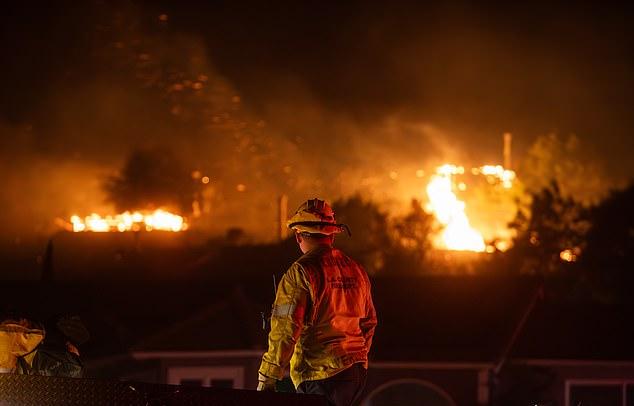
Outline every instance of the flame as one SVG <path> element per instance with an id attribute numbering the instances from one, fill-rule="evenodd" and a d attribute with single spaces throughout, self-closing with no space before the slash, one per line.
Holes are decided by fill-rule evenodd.
<path id="1" fill-rule="evenodd" d="M 469 188 L 465 182 L 455 182 L 455 176 L 464 175 L 466 171 L 464 167 L 451 164 L 445 164 L 436 168 L 435 174 L 431 178 L 426 189 L 429 202 L 426 207 L 427 211 L 433 214 L 444 227 L 435 242 L 435 246 L 442 249 L 481 252 L 487 252 L 491 253 L 497 250 L 504 251 L 510 248 L 510 242 L 497 236 L 493 245 L 487 245 L 481 232 L 471 226 L 470 221 L 465 211 L 466 203 L 458 198 L 455 191 L 464 192 Z M 500 185 L 505 189 L 511 189 L 516 178 L 515 172 L 504 168 L 500 165 L 485 165 L 470 169 L 473 176 L 483 175 L 490 185 Z"/>
<path id="2" fill-rule="evenodd" d="M 177 232 L 186 230 L 188 227 L 186 220 L 181 216 L 159 209 L 153 212 L 144 213 L 136 211 L 132 213 L 126 211 L 122 214 L 110 215 L 103 217 L 95 213 L 88 216 L 83 219 L 77 215 L 71 216 L 70 221 L 73 232 L 82 232 L 86 231 L 99 232 L 108 232 L 117 231 L 121 232 L 147 230 L 145 231 L 159 230 Z"/>
<path id="3" fill-rule="evenodd" d="M 500 165 L 485 165 L 479 168 L 475 168 L 471 171 L 474 175 L 481 174 L 485 175 L 490 183 L 500 182 L 504 188 L 508 189 L 512 188 L 516 175 L 514 171 L 506 169 Z"/>
<path id="4" fill-rule="evenodd" d="M 435 244 L 440 247 L 451 250 L 460 250 L 482 252 L 487 248 L 481 233 L 471 227 L 469 220 L 465 212 L 465 203 L 459 199 L 453 191 L 453 175 L 464 173 L 464 167 L 446 164 L 437 168 L 436 174 L 432 176 L 426 190 L 429 200 L 427 210 L 433 213 L 444 228 Z"/>
<path id="5" fill-rule="evenodd" d="M 578 258 L 581 253 L 581 249 L 579 247 L 575 247 L 571 249 L 566 249 L 560 252 L 560 258 L 562 261 L 569 262 L 575 262 L 579 259 Z"/>

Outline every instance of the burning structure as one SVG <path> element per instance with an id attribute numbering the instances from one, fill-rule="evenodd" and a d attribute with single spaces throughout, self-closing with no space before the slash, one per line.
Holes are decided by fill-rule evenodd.
<path id="1" fill-rule="evenodd" d="M 151 231 L 156 230 L 176 232 L 183 231 L 189 227 L 184 217 L 161 209 L 158 209 L 152 212 L 142 212 L 136 211 L 132 213 L 126 211 L 122 214 L 108 215 L 103 217 L 95 213 L 83 218 L 77 215 L 70 216 L 70 230 L 74 232 L 83 232 L 87 231 L 96 232 L 108 232 L 117 231 L 121 232 L 130 231 Z"/>
<path id="2" fill-rule="evenodd" d="M 426 207 L 427 211 L 433 214 L 443 227 L 441 232 L 434 241 L 435 246 L 443 249 L 482 252 L 486 251 L 491 252 L 496 249 L 503 251 L 509 247 L 508 235 L 502 235 L 506 230 L 497 230 L 497 235 L 492 235 L 493 239 L 499 239 L 496 243 L 487 245 L 481 232 L 473 227 L 466 213 L 466 203 L 458 197 L 458 193 L 467 191 L 468 185 L 464 182 L 456 182 L 457 176 L 465 174 L 465 167 L 450 164 L 446 164 L 437 168 L 426 189 L 429 202 Z M 494 187 L 510 190 L 516 177 L 516 173 L 499 165 L 486 165 L 470 170 L 474 176 L 484 176 L 488 184 Z"/>
<path id="3" fill-rule="evenodd" d="M 512 193 L 517 181 L 517 175 L 511 168 L 511 133 L 505 133 L 503 137 L 504 142 L 503 152 L 504 166 L 488 164 L 466 170 L 464 166 L 447 163 L 437 167 L 426 188 L 428 202 L 425 208 L 427 212 L 432 213 L 443 228 L 434 238 L 433 243 L 436 248 L 448 250 L 482 252 L 506 251 L 511 246 L 512 234 L 508 228 L 508 224 L 517 210 Z M 477 213 L 473 222 L 467 212 L 467 203 L 463 195 L 467 195 L 474 190 L 472 202 L 476 208 L 470 213 Z"/>

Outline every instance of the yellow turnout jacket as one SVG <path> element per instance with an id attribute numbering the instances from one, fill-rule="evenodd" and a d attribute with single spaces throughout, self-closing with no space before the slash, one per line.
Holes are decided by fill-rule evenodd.
<path id="1" fill-rule="evenodd" d="M 328 246 L 320 246 L 299 258 L 287 271 L 280 281 L 272 311 L 268 350 L 263 356 L 259 372 L 269 378 L 282 379 L 286 368 L 290 364 L 290 375 L 295 387 L 305 380 L 320 380 L 333 376 L 355 363 L 363 363 L 367 369 L 368 355 L 377 321 L 371 294 L 369 278 L 362 267 L 339 250 Z"/>
<path id="2" fill-rule="evenodd" d="M 17 361 L 18 357 L 24 357 L 26 361 L 30 366 L 36 353 L 35 349 L 45 337 L 44 329 L 37 326 L 25 319 L 17 321 L 7 320 L 0 323 L 0 372 L 15 372 L 17 365 Z"/>

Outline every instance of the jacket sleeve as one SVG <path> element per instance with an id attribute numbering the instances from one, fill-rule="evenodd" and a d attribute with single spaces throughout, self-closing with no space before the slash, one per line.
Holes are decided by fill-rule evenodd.
<path id="1" fill-rule="evenodd" d="M 368 353 L 371 347 L 375 329 L 377 324 L 377 318 L 376 313 L 373 302 L 372 297 L 369 279 L 366 275 L 367 288 L 366 305 L 366 316 L 360 320 L 360 328 L 365 339 L 365 343 Z"/>
<path id="2" fill-rule="evenodd" d="M 280 281 L 272 311 L 271 322 L 271 330 L 268 337 L 268 350 L 263 356 L 259 372 L 265 376 L 281 380 L 293 354 L 295 345 L 303 327 L 306 310 L 310 300 L 310 290 L 301 266 L 295 262 L 285 274 Z"/>

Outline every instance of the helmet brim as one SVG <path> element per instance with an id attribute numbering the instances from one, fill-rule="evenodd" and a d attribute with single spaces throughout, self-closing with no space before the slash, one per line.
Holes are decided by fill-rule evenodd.
<path id="1" fill-rule="evenodd" d="M 315 234 L 319 234 L 330 235 L 342 233 L 344 225 L 337 224 L 325 222 L 288 222 L 288 228 L 294 230 L 298 232 L 305 232 Z"/>

